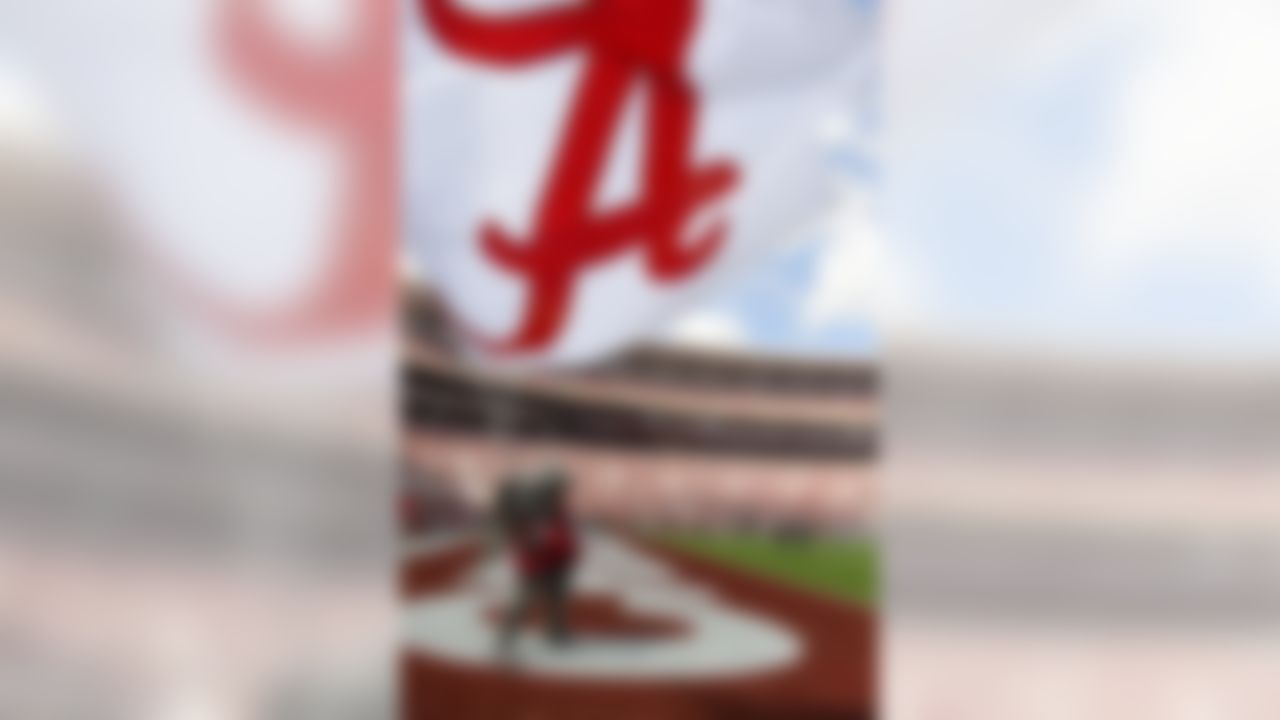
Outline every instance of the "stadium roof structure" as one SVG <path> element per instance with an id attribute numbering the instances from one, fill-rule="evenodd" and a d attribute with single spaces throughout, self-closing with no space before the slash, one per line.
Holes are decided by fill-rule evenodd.
<path id="1" fill-rule="evenodd" d="M 865 397 L 875 394 L 878 378 L 877 366 L 865 360 L 683 345 L 662 341 L 650 341 L 639 344 L 616 358 L 578 370 L 575 374 L 594 377 L 620 377 L 678 382 L 688 380 L 701 387 L 745 383 L 760 391 L 777 390 L 790 393 L 836 393 Z M 438 297 L 424 281 L 414 280 L 404 284 L 406 334 L 411 338 L 410 348 L 427 346 L 432 352 L 452 355 L 453 341 L 451 325 L 446 308 Z"/>

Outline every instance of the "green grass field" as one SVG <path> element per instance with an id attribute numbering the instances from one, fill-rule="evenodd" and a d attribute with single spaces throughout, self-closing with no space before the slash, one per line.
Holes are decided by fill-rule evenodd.
<path id="1" fill-rule="evenodd" d="M 864 607 L 875 607 L 878 596 L 879 585 L 877 554 L 874 542 L 869 539 L 809 539 L 789 540 L 757 535 L 680 533 L 661 536 L 662 542 L 701 556 L 718 560 L 743 569 Z"/>

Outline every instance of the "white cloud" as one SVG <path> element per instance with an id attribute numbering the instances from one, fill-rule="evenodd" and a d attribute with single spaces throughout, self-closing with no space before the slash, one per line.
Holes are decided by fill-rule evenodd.
<path id="1" fill-rule="evenodd" d="M 741 321 L 727 312 L 719 310 L 700 309 L 686 314 L 677 320 L 666 334 L 666 338 L 674 343 L 702 347 L 725 348 L 740 348 L 747 343 L 747 332 Z"/>
<path id="2" fill-rule="evenodd" d="M 872 195 L 865 189 L 850 183 L 840 190 L 840 199 L 816 245 L 815 272 L 813 281 L 798 307 L 800 320 L 806 330 L 813 331 L 872 320 L 877 321 L 901 317 L 909 308 L 916 293 L 916 284 L 910 280 L 915 274 L 902 253 L 893 251 L 874 208 Z"/>
<path id="3" fill-rule="evenodd" d="M 818 329 L 839 324 L 848 319 L 863 317 L 871 313 L 874 277 L 878 269 L 877 246 L 879 242 L 866 201 L 856 192 L 845 192 L 817 248 L 816 273 L 808 294 L 802 299 L 800 314 L 802 322 L 808 329 Z"/>

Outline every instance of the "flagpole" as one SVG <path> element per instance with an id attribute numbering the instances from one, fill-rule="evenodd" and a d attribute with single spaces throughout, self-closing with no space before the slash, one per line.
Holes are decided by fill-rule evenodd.
<path id="1" fill-rule="evenodd" d="M 508 375 L 497 371 L 485 371 L 477 378 L 481 383 L 481 401 L 485 410 L 487 439 L 493 460 L 491 492 L 489 503 L 494 510 L 498 509 L 505 484 L 513 478 L 516 408 L 515 390 Z M 493 519 L 498 522 L 492 547 L 495 552 L 501 552 L 507 540 L 504 528 L 500 526 L 505 520 L 499 517 Z"/>

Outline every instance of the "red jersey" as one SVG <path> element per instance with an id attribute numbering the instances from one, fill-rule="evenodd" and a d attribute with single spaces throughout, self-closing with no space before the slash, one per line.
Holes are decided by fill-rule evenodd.
<path id="1" fill-rule="evenodd" d="M 517 551 L 518 566 L 522 575 L 530 577 L 564 569 L 573 564 L 577 556 L 577 542 L 572 524 L 566 517 L 556 517 L 529 533 L 519 544 Z"/>

